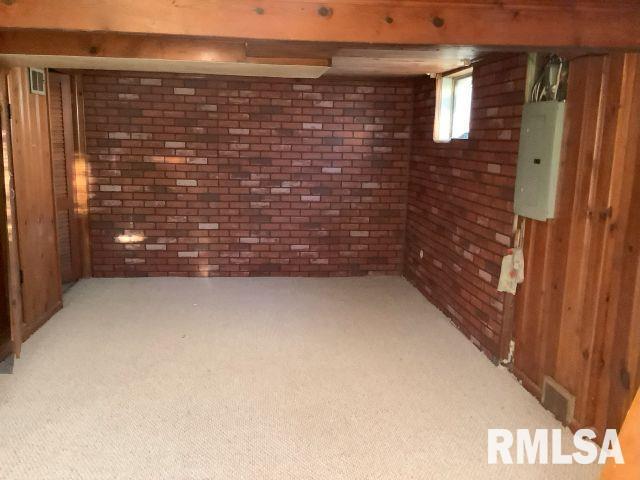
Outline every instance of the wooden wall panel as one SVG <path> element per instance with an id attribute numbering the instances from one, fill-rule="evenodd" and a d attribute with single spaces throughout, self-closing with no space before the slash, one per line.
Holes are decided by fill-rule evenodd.
<path id="1" fill-rule="evenodd" d="M 640 95 L 639 58 L 637 54 L 579 57 L 571 62 L 561 170 L 555 219 L 544 222 L 527 220 L 525 248 L 527 277 L 516 298 L 514 371 L 534 394 L 539 396 L 545 375 L 551 377 L 577 397 L 572 426 L 594 426 L 599 429 L 619 427 L 640 383 L 640 290 L 639 255 L 640 160 L 638 156 Z"/>
<path id="2" fill-rule="evenodd" d="M 9 273 L 8 250 L 8 233 L 6 227 L 7 223 L 5 206 L 6 202 L 4 175 L 4 170 L 0 168 L 0 362 L 12 351 L 11 340 L 11 329 L 9 315 Z M 0 141 L 0 159 L 2 158 L 4 147 Z"/>
<path id="3" fill-rule="evenodd" d="M 10 309 L 9 316 L 11 331 L 11 346 L 14 354 L 19 357 L 22 338 L 22 299 L 19 278 L 19 262 L 16 221 L 12 158 L 11 134 L 8 103 L 8 90 L 7 83 L 9 71 L 5 69 L 0 69 L 0 122 L 2 137 L 2 158 L 3 186 L 6 194 L 2 208 L 4 212 L 7 255 L 4 266 L 7 271 L 8 292 Z"/>
<path id="4" fill-rule="evenodd" d="M 595 416 L 594 421 L 596 425 L 620 425 L 640 383 L 638 368 L 640 361 L 640 318 L 638 314 L 639 294 L 640 210 L 640 101 L 640 55 L 629 55 L 623 65 L 617 127 L 612 135 L 611 143 L 613 162 L 609 200 L 612 209 L 606 231 L 607 255 L 603 286 L 605 301 L 600 305 L 601 319 L 596 337 L 605 339 L 601 348 L 605 364 L 602 370 L 592 367 L 592 381 L 587 407 L 595 406 Z"/>
<path id="5" fill-rule="evenodd" d="M 26 68 L 12 68 L 9 74 L 9 100 L 12 106 L 11 128 L 13 168 L 16 198 L 16 219 L 19 255 L 22 275 L 23 341 L 62 306 L 61 297 L 61 288 L 56 234 L 47 103 L 47 97 L 29 93 L 28 72 Z"/>

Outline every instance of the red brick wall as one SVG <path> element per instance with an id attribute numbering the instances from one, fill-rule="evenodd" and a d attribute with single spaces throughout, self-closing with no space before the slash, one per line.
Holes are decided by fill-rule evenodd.
<path id="1" fill-rule="evenodd" d="M 90 215 L 94 276 L 195 275 L 359 275 L 371 273 L 398 273 L 401 269 L 404 236 L 412 99 L 410 81 L 336 80 L 303 81 L 220 77 L 191 77 L 172 74 L 89 72 L 84 77 L 87 140 L 90 157 Z M 140 234 L 145 241 L 127 244 L 119 243 L 114 239 L 124 233 Z"/>
<path id="2" fill-rule="evenodd" d="M 524 100 L 524 88 L 526 69 L 526 55 L 515 55 L 486 61 L 473 68 L 473 98 L 470 136 L 469 140 L 454 140 L 450 143 L 436 143 L 432 141 L 435 104 L 435 81 L 427 78 L 415 81 L 414 117 L 405 255 L 405 275 L 435 305 L 454 321 L 462 331 L 491 355 L 497 355 L 505 308 L 505 296 L 496 291 L 501 260 L 510 242 L 513 218 L 513 197 L 521 111 Z"/>

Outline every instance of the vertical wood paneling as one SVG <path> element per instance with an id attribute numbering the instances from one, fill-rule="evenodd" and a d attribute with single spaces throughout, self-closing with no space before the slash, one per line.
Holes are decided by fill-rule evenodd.
<path id="1" fill-rule="evenodd" d="M 22 338 L 25 339 L 61 307 L 61 289 L 56 235 L 47 107 L 47 97 L 39 95 L 31 94 L 29 90 L 27 68 L 11 68 L 9 75 L 9 100 L 12 106 L 11 132 L 12 138 L 12 154 L 16 199 L 16 220 L 19 256 L 23 278 L 22 289 L 23 326 Z"/>
<path id="2" fill-rule="evenodd" d="M 638 301 L 633 295 L 638 289 L 636 285 L 639 259 L 638 250 L 638 239 L 640 235 L 638 224 L 640 201 L 640 157 L 639 153 L 640 131 L 640 55 L 628 56 L 622 68 L 621 89 L 618 118 L 619 126 L 616 130 L 612 144 L 613 152 L 613 167 L 611 175 L 610 203 L 612 210 L 606 230 L 608 250 L 606 297 L 607 301 L 602 307 L 604 320 L 600 323 L 601 335 L 603 339 L 602 356 L 606 361 L 602 374 L 596 376 L 589 397 L 595 410 L 595 425 L 620 424 L 640 382 L 637 370 L 632 378 L 631 374 L 640 361 L 639 337 L 630 335 L 638 332 L 640 319 L 633 311 L 632 305 Z M 635 343 L 628 342 L 635 339 Z"/>
<path id="3" fill-rule="evenodd" d="M 581 108 L 572 111 L 573 99 L 569 100 L 567 117 L 576 123 L 570 123 L 565 135 L 566 145 L 564 156 L 563 186 L 557 207 L 562 213 L 554 224 L 554 230 L 562 231 L 566 237 L 569 248 L 551 264 L 552 268 L 566 261 L 566 267 L 556 269 L 567 273 L 569 277 L 567 284 L 555 297 L 560 302 L 559 307 L 551 311 L 551 316 L 559 312 L 558 345 L 563 346 L 554 350 L 556 355 L 550 355 L 548 373 L 572 392 L 579 390 L 585 367 L 585 351 L 590 351 L 588 335 L 592 330 L 589 326 L 589 307 L 584 300 L 587 291 L 593 291 L 592 281 L 598 277 L 592 273 L 598 270 L 599 256 L 594 254 L 600 250 L 601 231 L 598 212 L 604 210 L 596 205 L 594 192 L 598 191 L 595 183 L 603 160 L 600 149 L 602 143 L 603 123 L 599 120 L 607 98 L 603 93 L 605 77 L 602 73 L 609 69 L 609 60 L 605 57 L 596 57 L 588 62 L 577 61 L 572 64 L 571 92 L 584 92 L 579 104 Z"/>
<path id="4" fill-rule="evenodd" d="M 598 378 L 606 373 L 609 366 L 603 356 L 604 339 L 611 334 L 605 327 L 609 323 L 607 309 L 610 301 L 612 276 L 619 274 L 613 267 L 613 256 L 616 245 L 615 238 L 618 234 L 610 235 L 612 226 L 616 223 L 611 219 L 620 216 L 619 193 L 616 186 L 621 176 L 620 165 L 615 156 L 618 129 L 625 129 L 629 125 L 619 119 L 620 106 L 623 96 L 621 81 L 624 59 L 622 55 L 612 55 L 606 59 L 604 71 L 603 100 L 598 115 L 601 132 L 601 141 L 597 145 L 593 177 L 590 191 L 593 199 L 590 241 L 589 247 L 591 251 L 590 261 L 587 267 L 587 287 L 585 291 L 585 304 L 580 335 L 580 346 L 582 353 L 580 360 L 580 370 L 574 374 L 579 380 L 575 418 L 588 425 L 594 424 L 595 412 L 593 404 L 598 386 Z M 563 347 L 575 344 L 568 339 L 559 351 L 558 362 L 578 360 L 575 356 L 561 355 L 567 350 Z"/>
<path id="5" fill-rule="evenodd" d="M 4 175 L 4 170 L 0 168 L 0 362 L 12 351 L 11 340 L 11 328 L 9 316 L 9 273 L 8 250 L 8 239 L 6 227 L 7 223 L 5 206 L 6 202 Z M 0 159 L 2 158 L 4 149 L 1 141 L 0 144 Z"/>
<path id="6" fill-rule="evenodd" d="M 5 213 L 7 249 L 7 263 L 4 265 L 7 271 L 8 293 L 9 297 L 11 337 L 12 350 L 15 355 L 19 357 L 21 348 L 23 315 L 22 310 L 22 293 L 19 278 L 19 262 L 14 187 L 10 119 L 8 115 L 8 70 L 0 70 L 0 122 L 2 134 L 2 165 L 5 196 L 5 202 L 2 206 Z"/>
<path id="7" fill-rule="evenodd" d="M 638 262 L 640 230 L 640 200 L 638 143 L 640 132 L 640 84 L 638 54 L 580 57 L 571 62 L 562 161 L 555 219 L 545 222 L 527 221 L 525 246 L 527 277 L 516 298 L 514 371 L 531 391 L 539 395 L 545 375 L 550 376 L 577 397 L 572 426 L 594 426 L 601 432 L 606 428 L 619 427 L 640 383 L 640 276 Z"/>

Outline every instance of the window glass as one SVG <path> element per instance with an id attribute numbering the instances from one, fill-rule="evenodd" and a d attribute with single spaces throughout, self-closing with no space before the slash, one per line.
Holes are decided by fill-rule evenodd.
<path id="1" fill-rule="evenodd" d="M 469 134 L 472 93 L 472 75 L 467 76 L 458 78 L 454 80 L 453 105 L 453 109 L 451 133 L 451 137 L 455 139 L 468 139 Z"/>
<path id="2" fill-rule="evenodd" d="M 468 69 L 447 75 L 439 76 L 436 83 L 436 107 L 433 139 L 437 142 L 448 142 L 454 139 L 468 139 L 469 137 L 472 96 L 472 69 Z"/>

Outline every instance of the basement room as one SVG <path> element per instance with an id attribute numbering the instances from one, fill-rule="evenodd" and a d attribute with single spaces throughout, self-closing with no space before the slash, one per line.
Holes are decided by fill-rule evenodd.
<path id="1" fill-rule="evenodd" d="M 640 116 L 640 4 L 636 1 L 546 2 L 474 2 L 355 0 L 121 1 L 0 2 L 0 101 L 2 177 L 0 184 L 0 430 L 0 479 L 610 479 L 640 479 Z"/>

